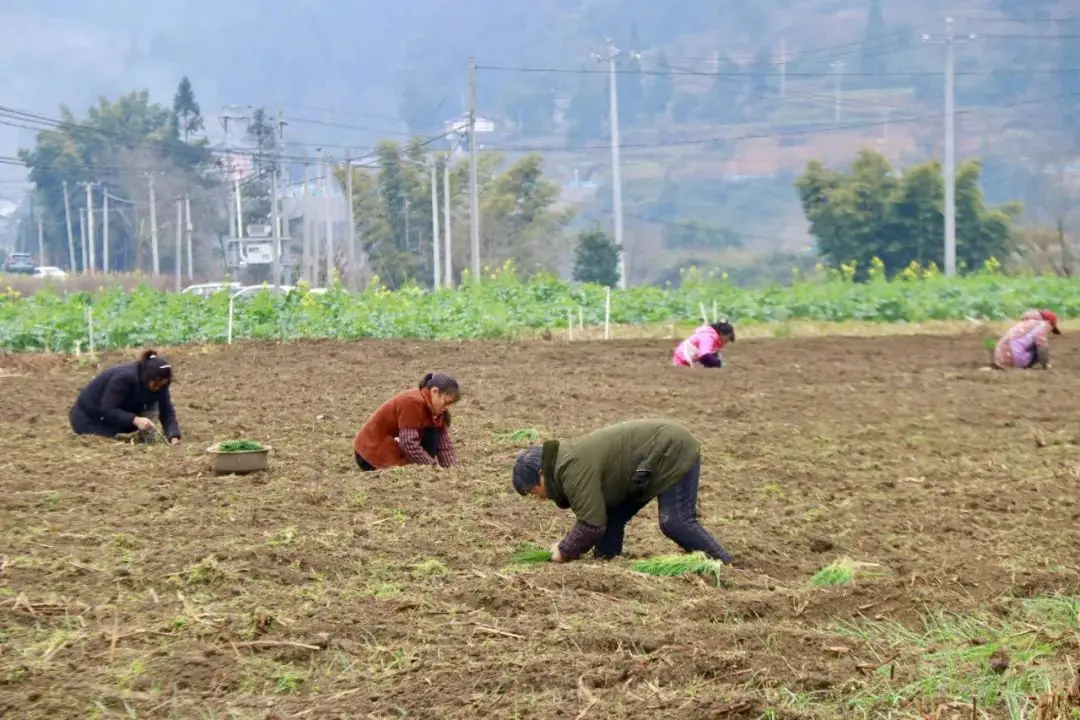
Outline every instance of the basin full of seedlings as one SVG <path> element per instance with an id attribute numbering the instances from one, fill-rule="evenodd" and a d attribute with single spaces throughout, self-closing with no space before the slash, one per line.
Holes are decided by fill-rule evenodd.
<path id="1" fill-rule="evenodd" d="M 268 469 L 270 447 L 252 440 L 231 440 L 220 442 L 206 450 L 212 458 L 213 469 L 216 474 L 245 474 L 262 471 Z"/>

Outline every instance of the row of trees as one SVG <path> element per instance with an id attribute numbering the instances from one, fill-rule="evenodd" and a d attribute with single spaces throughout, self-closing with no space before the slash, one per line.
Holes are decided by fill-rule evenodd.
<path id="1" fill-rule="evenodd" d="M 84 211 L 87 206 L 86 183 L 92 183 L 97 269 L 102 269 L 103 194 L 109 194 L 109 269 L 113 271 L 152 270 L 150 183 L 154 184 L 159 264 L 163 272 L 173 272 L 177 261 L 173 239 L 176 197 L 190 196 L 195 234 L 195 263 L 199 276 L 219 276 L 223 268 L 224 239 L 232 234 L 230 187 L 224 180 L 224 163 L 240 158 L 251 163 L 251 175 L 242 183 L 243 225 L 268 224 L 271 212 L 271 184 L 276 172 L 286 177 L 295 165 L 282 144 L 278 122 L 263 109 L 255 109 L 244 128 L 250 150 L 225 154 L 213 151 L 203 133 L 205 123 L 191 84 L 186 78 L 180 83 L 171 107 L 152 102 L 147 92 L 131 92 L 113 101 L 102 99 L 81 118 L 62 106 L 60 122 L 38 133 L 34 147 L 20 152 L 34 186 L 33 209 L 45 228 L 45 252 L 51 264 L 69 266 L 64 187 L 72 218 L 76 268 L 84 268 L 91 258 L 83 257 Z M 393 287 L 414 278 L 427 283 L 432 275 L 431 163 L 435 162 L 441 223 L 444 167 L 450 163 L 454 267 L 458 272 L 469 265 L 467 162 L 444 154 L 433 155 L 421 140 L 403 144 L 381 142 L 372 155 L 374 168 L 353 167 L 355 214 L 360 246 L 372 269 Z M 543 178 L 542 158 L 531 154 L 506 168 L 501 156 L 484 154 L 479 163 L 482 229 L 481 251 L 486 265 L 513 259 L 519 267 L 564 270 L 570 242 L 565 231 L 574 212 L 558 205 L 559 187 Z M 304 223 L 293 222 L 294 257 L 301 256 Z M 344 167 L 337 168 L 336 180 L 345 187 Z M 36 251 L 36 240 L 24 244 Z"/>
<path id="2" fill-rule="evenodd" d="M 805 215 L 822 258 L 835 267 L 855 261 L 863 274 L 870 266 L 873 258 L 882 260 L 890 273 L 900 272 L 914 261 L 924 267 L 934 262 L 939 268 L 944 266 L 943 228 L 943 205 L 944 185 L 940 166 L 936 160 L 906 168 L 903 172 L 896 171 L 884 156 L 874 151 L 862 150 L 856 158 L 850 172 L 832 171 L 819 162 L 811 162 L 796 184 Z M 990 257 L 1003 261 L 1011 257 L 1016 249 L 1012 234 L 1013 223 L 1021 211 L 1019 203 L 990 208 L 984 201 L 979 183 L 981 166 L 977 160 L 958 163 L 955 188 L 957 264 L 960 268 L 979 269 Z"/>
<path id="3" fill-rule="evenodd" d="M 372 268 L 389 286 L 397 286 L 413 278 L 425 283 L 433 276 L 432 165 L 435 169 L 435 193 L 438 204 L 440 231 L 444 232 L 444 171 L 449 163 L 453 266 L 457 272 L 469 266 L 468 161 L 443 154 L 432 155 L 421 139 L 404 144 L 388 141 L 379 143 L 374 153 L 376 168 L 353 167 L 353 191 L 356 228 Z M 477 172 L 480 198 L 481 255 L 485 265 L 497 266 L 510 259 L 522 270 L 565 270 L 563 261 L 570 245 L 565 231 L 574 214 L 571 209 L 559 206 L 560 186 L 543 178 L 541 156 L 527 155 L 506 168 L 503 156 L 485 153 L 479 157 Z M 345 168 L 338 170 L 337 181 L 345 184 Z"/>
<path id="4" fill-rule="evenodd" d="M 80 119 L 67 106 L 61 106 L 59 122 L 37 133 L 35 147 L 21 150 L 18 156 L 29 169 L 29 178 L 34 187 L 33 206 L 43 224 L 46 255 L 52 264 L 68 266 L 68 244 L 65 187 L 72 224 L 76 268 L 88 266 L 80 237 L 89 234 L 90 221 L 84 222 L 87 201 L 86 186 L 90 184 L 93 197 L 93 221 L 99 246 L 104 237 L 102 211 L 105 192 L 109 197 L 109 261 L 111 270 L 150 269 L 150 182 L 155 183 L 155 215 L 159 220 L 158 231 L 173 229 L 175 197 L 186 195 L 192 198 L 193 217 L 197 209 L 200 228 L 216 225 L 220 203 L 211 202 L 217 182 L 213 172 L 218 163 L 205 138 L 199 135 L 205 125 L 192 85 L 185 77 L 179 84 L 171 107 L 152 102 L 147 91 L 131 92 L 111 101 L 103 98 Z M 174 262 L 174 243 L 160 242 L 159 261 L 167 268 Z M 102 268 L 104 246 L 97 251 L 97 268 Z"/>

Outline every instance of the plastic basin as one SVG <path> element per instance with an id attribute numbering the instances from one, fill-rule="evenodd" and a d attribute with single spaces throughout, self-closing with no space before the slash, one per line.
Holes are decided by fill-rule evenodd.
<path id="1" fill-rule="evenodd" d="M 270 446 L 260 450 L 233 452 L 221 452 L 215 446 L 207 449 L 212 461 L 213 471 L 218 475 L 231 474 L 245 474 L 268 470 Z"/>

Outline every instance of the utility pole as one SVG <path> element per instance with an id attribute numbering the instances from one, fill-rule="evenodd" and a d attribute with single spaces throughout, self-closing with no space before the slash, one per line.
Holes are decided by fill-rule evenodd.
<path id="1" fill-rule="evenodd" d="M 176 216 L 175 225 L 175 257 L 174 268 L 175 290 L 178 294 L 182 289 L 182 268 L 183 246 L 184 227 L 183 220 L 183 197 L 178 195 L 175 199 Z"/>
<path id="2" fill-rule="evenodd" d="M 846 65 L 845 61 L 835 60 L 830 65 L 834 71 L 835 83 L 834 120 L 836 126 L 840 124 L 842 117 L 843 88 L 841 71 Z"/>
<path id="3" fill-rule="evenodd" d="M 617 73 L 616 62 L 621 52 L 609 39 L 607 55 L 593 54 L 593 60 L 607 63 L 609 72 L 609 109 L 611 144 L 613 205 L 615 241 L 619 251 L 619 287 L 624 290 L 627 286 L 627 266 L 624 242 L 619 120 L 618 107 Z M 630 51 L 629 55 L 637 57 L 637 52 Z"/>
<path id="4" fill-rule="evenodd" d="M 478 282 L 481 276 L 479 194 L 477 175 L 476 107 L 476 68 L 475 59 L 470 56 L 468 66 L 469 88 L 469 110 L 468 123 L 470 166 L 470 220 L 471 242 L 471 260 L 473 281 Z"/>
<path id="5" fill-rule="evenodd" d="M 350 290 L 355 291 L 359 288 L 359 269 L 357 261 L 357 249 L 355 225 L 353 186 L 353 169 L 350 149 L 345 150 L 345 186 L 347 217 L 347 231 L 346 235 L 349 267 L 348 282 Z"/>
<path id="6" fill-rule="evenodd" d="M 94 231 L 93 196 L 93 182 L 85 182 L 86 196 L 86 208 L 88 224 L 87 230 L 89 249 L 89 272 L 86 274 L 93 275 L 96 271 L 96 255 Z"/>
<path id="7" fill-rule="evenodd" d="M 67 181 L 65 179 L 62 183 L 63 196 L 65 213 L 65 219 L 68 247 L 68 253 L 69 269 L 72 274 L 76 273 L 75 245 Z"/>
<path id="8" fill-rule="evenodd" d="M 278 162 L 274 160 L 273 164 L 271 196 L 271 214 L 273 245 L 273 276 L 275 285 L 282 284 L 281 258 L 282 254 L 282 237 L 279 204 L 279 188 L 280 174 Z M 282 108 L 277 109 L 277 129 L 279 141 L 283 138 L 283 131 L 284 125 Z"/>
<path id="9" fill-rule="evenodd" d="M 324 287 L 332 286 L 335 267 L 334 258 L 335 248 L 334 225 L 332 207 L 333 196 L 332 192 L 334 181 L 332 176 L 333 162 L 329 155 L 325 155 L 323 165 L 325 170 L 322 202 L 325 233 L 325 246 L 326 256 L 325 269 L 326 281 Z"/>
<path id="10" fill-rule="evenodd" d="M 787 58 L 786 47 L 786 39 L 780 39 L 780 89 L 779 87 L 781 100 L 786 97 L 787 76 L 786 71 Z"/>
<path id="11" fill-rule="evenodd" d="M 444 268 L 444 286 L 449 289 L 453 289 L 452 258 L 451 202 L 450 183 L 450 158 L 448 154 L 443 171 L 443 179 L 445 242 L 444 251 L 445 261 Z"/>
<path id="12" fill-rule="evenodd" d="M 47 265 L 47 261 L 45 249 L 45 241 L 43 220 L 39 215 L 36 220 L 37 230 L 38 254 L 38 262 L 39 266 L 43 266 Z"/>
<path id="13" fill-rule="evenodd" d="M 158 232 L 156 208 L 156 192 L 154 174 L 148 174 L 149 192 L 149 208 L 151 232 L 152 268 L 154 276 L 160 276 L 160 265 L 158 241 Z"/>
<path id="14" fill-rule="evenodd" d="M 108 188 L 103 185 L 103 208 L 102 212 L 103 222 L 103 252 L 102 269 L 104 274 L 108 275 L 110 270 L 110 218 L 109 195 Z"/>
<path id="15" fill-rule="evenodd" d="M 923 36 L 923 42 L 945 45 L 945 120 L 944 159 L 942 168 L 944 184 L 944 268 L 946 276 L 954 276 L 956 272 L 956 221 L 955 198 L 955 47 L 954 21 L 952 17 L 946 17 L 945 22 L 945 30 L 943 38 L 935 39 L 928 35 Z M 966 36 L 967 41 L 975 38 L 974 34 Z"/>
<path id="16" fill-rule="evenodd" d="M 310 177 L 310 160 L 305 157 L 303 179 L 302 193 L 303 231 L 302 260 L 302 268 L 300 276 L 310 284 L 312 283 L 312 232 L 313 224 L 311 218 L 309 189 Z"/>
<path id="17" fill-rule="evenodd" d="M 82 272 L 85 276 L 89 272 L 87 264 L 88 251 L 87 244 L 87 218 L 86 208 L 80 208 L 80 238 L 82 254 Z"/>
<path id="18" fill-rule="evenodd" d="M 188 278 L 189 282 L 194 280 L 193 249 L 193 226 L 191 214 L 191 207 L 190 194 L 186 193 L 184 197 L 186 228 L 186 250 L 187 258 Z"/>
<path id="19" fill-rule="evenodd" d="M 439 218 L 438 189 L 437 162 L 432 155 L 430 172 L 431 182 L 432 233 L 433 271 L 433 283 L 432 288 L 436 290 L 440 287 L 441 279 L 440 244 L 441 238 Z"/>

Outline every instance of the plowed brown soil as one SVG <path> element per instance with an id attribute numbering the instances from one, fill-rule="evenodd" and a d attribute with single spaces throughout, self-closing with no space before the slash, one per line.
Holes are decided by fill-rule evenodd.
<path id="1" fill-rule="evenodd" d="M 1052 372 L 987 372 L 978 338 L 764 340 L 735 345 L 723 372 L 670 368 L 668 343 L 320 343 L 175 349 L 169 354 L 179 374 L 174 393 L 186 437 L 182 448 L 138 447 L 71 436 L 65 411 L 96 368 L 83 358 L 11 357 L 3 359 L 0 482 L 0 716 L 15 718 L 603 718 L 914 717 L 959 707 L 963 698 L 880 692 L 882 682 L 896 691 L 921 679 L 918 653 L 898 647 L 892 658 L 842 629 L 858 622 L 899 622 L 916 629 L 926 612 L 1007 614 L 1009 599 L 1077 592 L 1080 582 L 1080 515 L 1077 454 L 1080 378 L 1074 370 L 1079 341 L 1056 339 Z M 623 419 L 660 416 L 679 419 L 703 440 L 702 520 L 741 563 L 718 589 L 698 579 L 655 578 L 632 573 L 626 561 L 510 569 L 508 558 L 523 540 L 551 545 L 573 522 L 568 513 L 510 492 L 509 467 L 520 446 L 499 436 L 528 427 L 548 436 L 569 437 Z M 377 404 L 433 368 L 454 373 L 468 392 L 453 425 L 462 468 L 439 472 L 415 468 L 361 475 L 352 463 L 351 436 Z M 233 436 L 257 439 L 274 446 L 271 472 L 249 477 L 212 477 L 204 449 Z M 811 588 L 808 578 L 840 555 L 879 565 L 873 575 L 843 588 Z M 626 543 L 631 558 L 674 552 L 649 508 L 631 526 Z M 1001 704 L 957 712 L 957 717 L 1009 717 Z M 1078 652 L 1068 633 L 1055 638 L 1054 658 Z"/>

